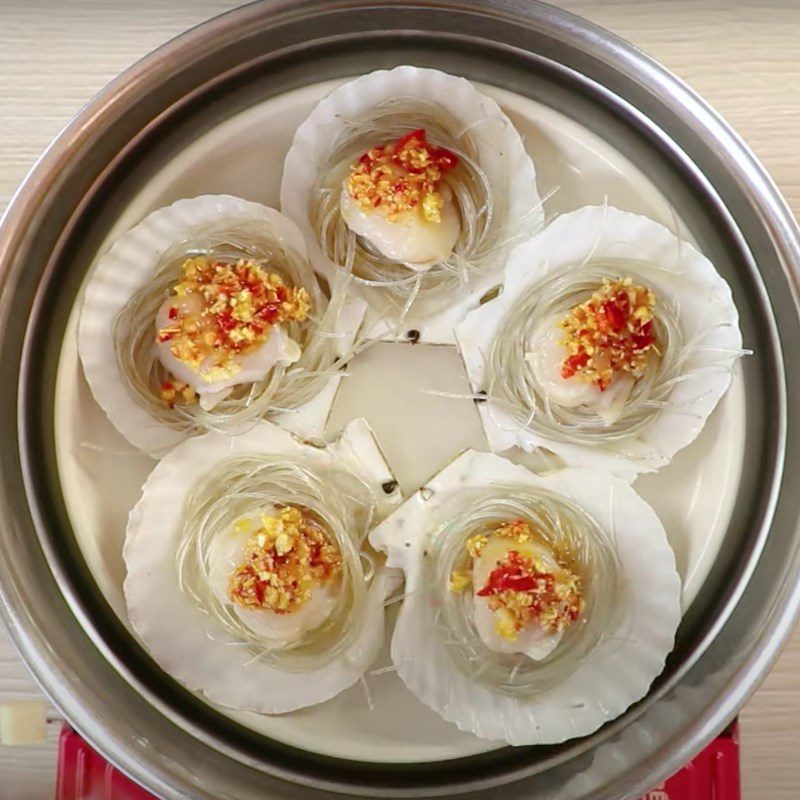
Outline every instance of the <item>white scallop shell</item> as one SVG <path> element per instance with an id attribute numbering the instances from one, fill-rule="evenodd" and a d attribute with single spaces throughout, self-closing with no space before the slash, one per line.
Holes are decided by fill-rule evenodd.
<path id="1" fill-rule="evenodd" d="M 395 628 L 390 651 L 400 677 L 419 699 L 460 729 L 491 740 L 504 740 L 513 745 L 550 744 L 589 734 L 621 713 L 646 694 L 654 678 L 661 673 L 680 621 L 680 581 L 664 529 L 654 512 L 625 481 L 602 471 L 566 469 L 540 477 L 496 455 L 468 450 L 440 472 L 373 531 L 369 541 L 388 554 L 387 565 L 404 569 L 407 591 Z M 466 487 L 489 487 L 497 483 L 513 483 L 545 489 L 573 500 L 613 537 L 628 595 L 627 615 L 620 629 L 611 630 L 563 682 L 529 699 L 516 698 L 496 692 L 469 679 L 455 663 L 434 624 L 435 613 L 425 589 L 425 557 L 431 533 L 444 522 L 442 507 Z"/>
<path id="2" fill-rule="evenodd" d="M 654 269 L 648 277 L 655 292 L 677 301 L 683 333 L 695 343 L 683 372 L 685 379 L 673 388 L 669 404 L 652 424 L 635 436 L 619 442 L 588 445 L 561 442 L 521 426 L 505 412 L 501 404 L 490 399 L 478 406 L 484 428 L 492 450 L 499 453 L 517 445 L 529 453 L 540 446 L 556 452 L 568 465 L 606 469 L 632 480 L 637 474 L 657 470 L 697 437 L 712 411 L 731 384 L 733 366 L 742 352 L 742 337 L 730 287 L 704 255 L 657 222 L 643 216 L 606 206 L 583 208 L 556 218 L 541 234 L 515 248 L 506 265 L 501 295 L 470 313 L 457 328 L 456 336 L 473 390 L 485 392 L 486 368 L 484 357 L 497 335 L 502 332 L 505 316 L 516 297 L 542 281 L 553 272 L 574 265 L 590 264 L 593 260 L 634 259 L 664 266 L 662 270 Z"/>
<path id="3" fill-rule="evenodd" d="M 399 65 L 395 69 L 374 71 L 341 85 L 319 103 L 298 129 L 285 161 L 281 193 L 281 210 L 298 224 L 307 240 L 312 264 L 331 280 L 343 270 L 324 255 L 316 240 L 308 215 L 311 194 L 320 165 L 324 164 L 340 133 L 348 128 L 348 120 L 361 116 L 386 99 L 416 96 L 439 104 L 468 127 L 475 141 L 480 164 L 496 191 L 505 193 L 508 199 L 508 217 L 516 221 L 525 220 L 529 230 L 537 230 L 544 222 L 542 203 L 537 191 L 534 166 L 516 129 L 495 101 L 480 92 L 468 80 L 433 69 Z M 500 253 L 496 270 L 475 279 L 449 303 L 446 309 L 423 319 L 415 318 L 413 308 L 403 322 L 404 330 L 415 329 L 420 332 L 420 342 L 436 343 L 454 343 L 454 327 L 488 290 L 496 286 L 502 265 Z M 370 316 L 370 336 L 375 338 L 398 331 L 399 314 L 385 309 L 382 303 L 380 309 Z"/>
<path id="4" fill-rule="evenodd" d="M 161 460 L 146 481 L 141 498 L 130 513 L 123 555 L 128 570 L 123 587 L 132 626 L 162 668 L 193 690 L 201 692 L 211 701 L 227 707 L 272 714 L 284 713 L 326 701 L 356 682 L 376 657 L 384 641 L 384 600 L 400 583 L 397 571 L 381 568 L 371 582 L 362 631 L 349 650 L 332 663 L 308 673 L 283 672 L 258 661 L 235 644 L 235 638 L 217 626 L 178 585 L 175 556 L 181 531 L 182 504 L 197 479 L 228 457 L 260 453 L 304 460 L 321 468 L 347 467 L 373 487 L 381 519 L 400 501 L 399 491 L 387 494 L 380 485 L 394 480 L 364 419 L 350 421 L 337 442 L 327 448 L 318 448 L 302 443 L 280 427 L 263 421 L 246 434 L 233 438 L 214 432 L 184 441 Z"/>
<path id="5" fill-rule="evenodd" d="M 114 425 L 132 445 L 153 455 L 160 455 L 186 438 L 186 434 L 156 420 L 131 397 L 124 385 L 116 358 L 111 330 L 114 319 L 135 293 L 145 285 L 165 252 L 209 227 L 228 221 L 232 224 L 249 221 L 262 222 L 278 233 L 284 244 L 305 257 L 307 253 L 303 237 L 294 223 L 274 209 L 229 195 L 204 195 L 189 199 L 183 199 L 151 213 L 130 230 L 120 236 L 97 262 L 86 285 L 78 333 L 79 354 L 87 381 L 96 400 Z M 315 398 L 296 410 L 271 416 L 273 421 L 305 438 L 315 438 L 320 436 L 329 415 L 341 377 L 336 374 Z M 339 316 L 339 330 L 343 335 L 338 344 L 343 354 L 350 346 L 363 319 L 365 308 L 363 302 L 352 299 Z"/>

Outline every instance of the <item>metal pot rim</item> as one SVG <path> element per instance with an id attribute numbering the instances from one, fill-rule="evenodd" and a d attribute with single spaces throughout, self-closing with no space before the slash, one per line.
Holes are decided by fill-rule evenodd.
<path id="1" fill-rule="evenodd" d="M 103 90 L 69 124 L 38 161 L 12 200 L 0 226 L 0 340 L 10 337 L 15 288 L 23 281 L 26 262 L 33 254 L 32 239 L 44 221 L 50 197 L 59 193 L 72 163 L 83 160 L 104 129 L 158 86 L 162 73 L 177 66 L 185 67 L 269 19 L 273 25 L 292 23 L 316 14 L 357 11 L 360 7 L 441 10 L 538 30 L 543 27 L 583 48 L 589 57 L 616 70 L 639 75 L 651 94 L 691 124 L 697 134 L 717 144 L 720 162 L 740 191 L 745 194 L 768 234 L 784 273 L 796 317 L 800 266 L 800 234 L 785 202 L 754 156 L 727 124 L 693 92 L 663 68 L 625 42 L 572 15 L 536 2 L 522 6 L 512 2 L 408 2 L 378 3 L 268 0 L 227 13 L 173 40 L 138 63 Z M 16 572 L 14 549 L 30 527 L 27 509 L 17 507 L 23 476 L 30 481 L 29 452 L 2 453 L 4 503 L 9 512 L 3 522 L 0 552 L 0 604 L 18 648 L 35 672 L 38 680 L 60 708 L 99 749 L 138 781 L 167 796 L 178 796 L 181 771 L 149 773 L 129 751 L 131 734 L 112 733 L 99 711 L 98 699 L 89 697 L 79 675 L 67 673 L 40 622 L 31 611 L 27 589 Z M 680 731 L 683 741 L 655 763 L 646 757 L 626 777 L 623 791 L 642 792 L 656 779 L 674 770 L 724 724 L 767 674 L 800 614 L 800 576 L 783 582 L 776 593 L 780 600 L 747 656 L 737 665 L 726 686 L 727 698 L 720 697 Z M 778 503 L 784 450 L 781 442 L 773 465 L 776 478 L 762 518 L 768 524 Z M 34 416 L 21 385 L 17 410 L 20 415 L 18 434 L 21 446 L 28 441 L 26 431 Z M 751 555 L 748 574 L 740 575 L 739 591 L 729 599 L 728 612 L 740 603 L 751 573 L 757 568 L 760 546 Z M 41 531 L 47 525 L 36 506 L 36 486 L 26 486 L 35 527 Z M 785 408 L 779 398 L 776 424 L 782 436 L 788 435 Z M 116 657 L 100 635 L 94 643 L 111 661 Z M 604 791 L 620 790 L 620 776 L 613 775 Z M 781 360 L 776 361 L 776 380 L 786 386 Z M 51 563 L 56 556 L 44 536 L 42 546 Z M 727 612 L 709 635 L 709 643 L 727 621 Z M 97 632 L 91 619 L 81 618 L 83 630 Z M 797 543 L 785 566 L 800 561 Z M 80 200 L 70 215 L 83 212 Z M 25 344 L 28 359 L 33 345 L 29 339 Z M 776 353 L 782 345 L 774 331 Z M 342 791 L 340 786 L 332 784 L 324 788 Z M 37 304 L 31 318 L 42 311 Z"/>

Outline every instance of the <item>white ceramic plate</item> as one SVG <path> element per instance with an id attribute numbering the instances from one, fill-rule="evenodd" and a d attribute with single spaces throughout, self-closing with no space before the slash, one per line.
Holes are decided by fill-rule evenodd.
<path id="1" fill-rule="evenodd" d="M 472 401 L 444 397 L 427 392 L 465 393 L 469 390 L 456 348 L 402 344 L 381 344 L 353 359 L 333 409 L 328 428 L 333 432 L 353 417 L 367 418 L 405 493 L 411 493 L 465 447 L 487 449 L 478 416 Z M 154 461 L 131 450 L 92 399 L 78 363 L 76 339 L 77 305 L 65 335 L 56 390 L 56 432 L 60 475 L 72 524 L 85 558 L 108 602 L 124 621 L 122 544 L 127 516 Z M 321 754 L 364 761 L 404 762 L 449 759 L 487 751 L 501 746 L 458 731 L 416 700 L 393 673 L 367 676 L 372 709 L 362 688 L 356 687 L 325 704 L 281 717 L 226 712 L 246 725 L 275 739 Z M 136 223 L 149 212 L 180 198 L 207 193 L 229 193 L 273 206 L 277 205 L 283 159 L 296 128 L 317 101 L 339 82 L 328 82 L 305 87 L 254 106 L 198 138 L 156 175 L 121 215 L 112 237 Z M 639 478 L 634 485 L 659 514 L 674 550 L 684 585 L 683 608 L 692 602 L 714 561 L 730 517 L 742 467 L 745 409 L 742 378 L 737 372 L 732 388 L 710 419 L 699 438 L 661 472 Z M 545 204 L 547 217 L 591 203 L 607 202 L 620 208 L 648 215 L 668 226 L 676 225 L 671 207 L 647 177 L 616 150 L 577 123 L 530 100 L 490 87 L 481 88 L 494 97 L 517 125 L 534 160 L 541 196 L 560 188 Z M 376 669 L 389 663 L 386 654 Z"/>

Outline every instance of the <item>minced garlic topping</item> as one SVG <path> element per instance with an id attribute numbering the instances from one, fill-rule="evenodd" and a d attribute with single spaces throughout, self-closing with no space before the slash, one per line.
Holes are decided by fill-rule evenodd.
<path id="1" fill-rule="evenodd" d="M 583 601 L 579 577 L 564 565 L 554 572 L 548 572 L 539 560 L 524 554 L 525 544 L 534 541 L 534 534 L 528 521 L 518 519 L 500 525 L 489 535 L 479 534 L 467 540 L 466 547 L 473 567 L 489 540 L 499 538 L 518 543 L 521 550 L 510 547 L 503 558 L 497 562 L 484 584 L 474 593 L 480 597 L 488 597 L 489 608 L 496 613 L 496 631 L 505 638 L 514 640 L 522 629 L 533 620 L 549 633 L 562 631 L 578 618 L 583 608 Z M 450 575 L 450 591 L 461 592 L 472 584 L 472 570 L 458 570 Z"/>
<path id="2" fill-rule="evenodd" d="M 389 221 L 396 221 L 401 213 L 421 206 L 422 216 L 427 222 L 441 223 L 442 196 L 438 187 L 443 175 L 458 163 L 458 157 L 447 149 L 430 145 L 427 141 L 425 129 L 418 129 L 405 135 L 393 143 L 372 148 L 351 165 L 347 185 L 350 196 L 367 212 L 376 211 L 386 216 Z"/>
<path id="3" fill-rule="evenodd" d="M 524 556 L 515 550 L 510 550 L 505 558 L 499 562 L 488 578 L 484 586 L 475 593 L 480 597 L 489 597 L 489 607 L 497 613 L 496 631 L 506 638 L 513 640 L 529 621 L 534 620 L 544 629 L 551 633 L 562 631 L 577 619 L 583 606 L 578 577 L 570 571 L 562 570 L 555 574 L 546 571 L 538 560 Z"/>
<path id="4" fill-rule="evenodd" d="M 584 382 L 593 383 L 602 391 L 607 388 L 615 373 L 626 372 L 636 379 L 640 378 L 647 368 L 650 351 L 656 350 L 656 340 L 653 331 L 653 314 L 656 298 L 651 290 L 633 283 L 631 278 L 616 281 L 604 280 L 602 288 L 597 291 L 585 302 L 573 308 L 559 324 L 565 333 L 562 343 L 568 351 L 562 365 L 562 378 L 574 377 Z"/>
<path id="5" fill-rule="evenodd" d="M 168 380 L 162 382 L 160 392 L 161 399 L 172 409 L 177 403 L 186 404 L 191 404 L 197 401 L 197 394 L 193 388 L 188 384 L 182 381 L 176 379 Z"/>
<path id="6" fill-rule="evenodd" d="M 524 520 L 518 519 L 512 521 L 501 523 L 491 535 L 506 539 L 511 539 L 519 543 L 532 542 L 533 534 L 529 524 Z M 482 534 L 476 534 L 469 538 L 466 543 L 466 548 L 469 555 L 473 561 L 480 557 L 485 546 L 489 540 L 489 536 Z"/>
<path id="7" fill-rule="evenodd" d="M 292 321 L 306 321 L 310 307 L 310 298 L 305 288 L 286 286 L 280 276 L 270 272 L 254 261 L 242 259 L 232 265 L 203 256 L 187 259 L 182 265 L 180 278 L 174 287 L 173 304 L 169 310 L 169 324 L 157 331 L 157 343 L 170 342 L 174 356 L 195 369 L 203 368 L 202 377 L 210 382 L 236 374 L 239 368 L 233 360 L 236 355 L 247 353 L 267 340 L 273 326 Z M 163 387 L 162 395 L 167 402 L 174 402 L 183 390 L 174 383 L 169 387 Z M 168 396 L 174 388 L 175 395 Z"/>
<path id="8" fill-rule="evenodd" d="M 253 531 L 245 555 L 245 561 L 234 570 L 229 581 L 228 595 L 232 602 L 245 608 L 268 610 L 281 614 L 291 613 L 309 600 L 313 588 L 331 583 L 341 574 L 342 560 L 339 550 L 313 518 L 296 507 L 287 506 L 274 513 L 261 515 L 261 526 Z M 237 531 L 250 534 L 253 523 L 243 519 L 237 525 Z"/>

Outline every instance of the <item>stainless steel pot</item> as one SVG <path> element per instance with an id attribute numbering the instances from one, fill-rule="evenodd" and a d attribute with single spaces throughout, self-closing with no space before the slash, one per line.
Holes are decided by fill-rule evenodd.
<path id="1" fill-rule="evenodd" d="M 638 795 L 686 761 L 734 715 L 771 667 L 800 610 L 800 458 L 798 413 L 787 410 L 787 400 L 800 392 L 800 360 L 783 358 L 800 347 L 798 311 L 800 240 L 789 211 L 760 165 L 727 125 L 682 83 L 630 45 L 575 17 L 539 3 L 481 0 L 420 2 L 266 1 L 218 18 L 171 42 L 128 71 L 91 102 L 62 133 L 33 170 L 6 213 L 0 236 L 0 445 L 2 524 L 0 579 L 2 609 L 19 649 L 57 706 L 102 753 L 142 784 L 166 798 L 323 798 L 331 790 L 350 796 L 450 796 L 478 789 L 488 799 L 502 783 L 505 798 L 612 798 Z M 758 353 L 744 364 L 748 413 L 745 474 L 723 549 L 703 591 L 684 620 L 666 670 L 645 700 L 590 737 L 555 747 L 504 749 L 468 759 L 432 764 L 380 765 L 325 759 L 255 735 L 202 704 L 157 668 L 109 610 L 86 568 L 67 520 L 54 455 L 53 390 L 60 342 L 75 293 L 99 243 L 137 187 L 179 147 L 236 110 L 304 83 L 403 62 L 436 66 L 534 97 L 611 137 L 659 182 L 733 286 L 747 344 Z"/>

